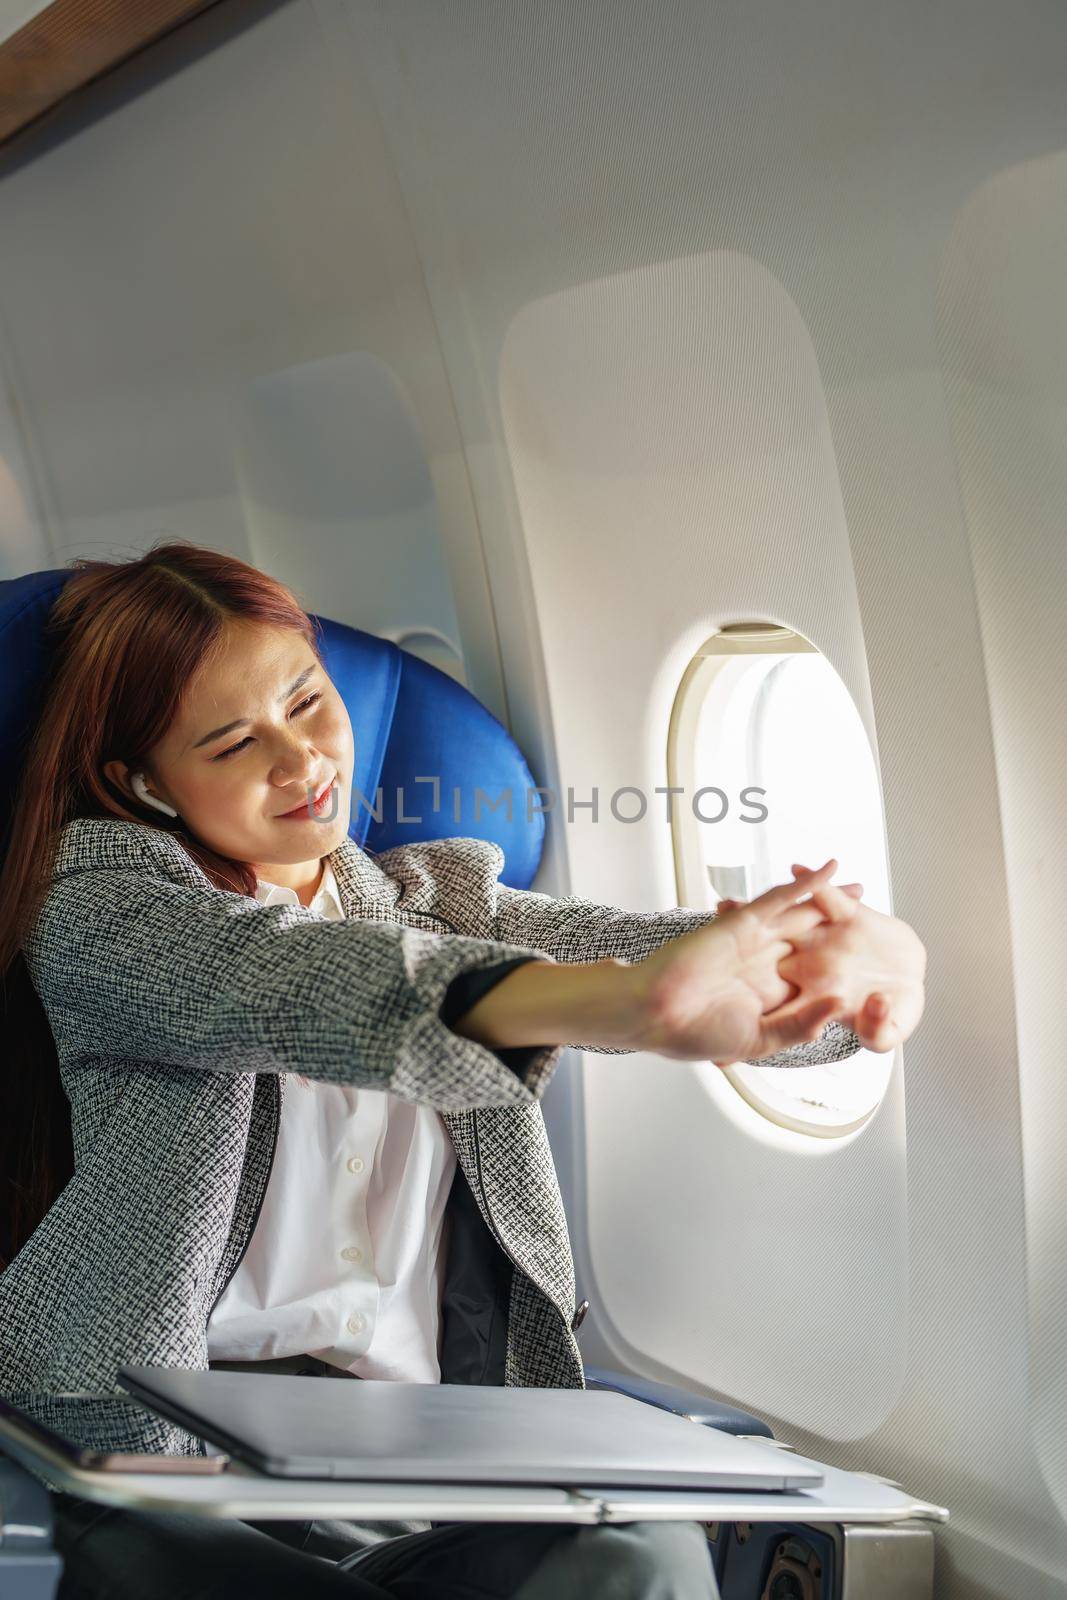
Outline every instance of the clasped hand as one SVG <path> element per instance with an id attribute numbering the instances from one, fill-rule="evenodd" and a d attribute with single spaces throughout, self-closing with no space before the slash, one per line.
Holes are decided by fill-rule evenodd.
<path id="1" fill-rule="evenodd" d="M 722 901 L 712 922 L 668 942 L 632 968 L 632 975 L 640 988 L 647 1025 L 636 1047 L 674 1058 L 711 1060 L 719 1065 L 754 1061 L 815 1037 L 834 1018 L 851 1027 L 866 1048 L 883 1053 L 909 1037 L 923 1015 L 926 950 L 910 925 L 862 904 L 860 884 L 837 887 L 828 882 L 838 863 L 833 858 L 816 871 L 794 866 L 795 882 L 776 886 L 750 902 Z"/>

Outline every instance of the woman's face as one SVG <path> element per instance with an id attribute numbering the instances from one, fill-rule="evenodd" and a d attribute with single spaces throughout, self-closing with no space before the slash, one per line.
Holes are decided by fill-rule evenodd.
<path id="1" fill-rule="evenodd" d="M 322 860 L 347 836 L 350 819 L 354 749 L 351 723 L 343 701 L 303 636 L 290 629 L 263 624 L 234 623 L 227 628 L 222 653 L 192 680 L 177 719 L 143 765 L 148 791 L 172 806 L 192 834 L 219 854 L 254 865 L 258 876 L 300 891 L 317 888 Z M 121 763 L 108 763 L 128 793 L 130 771 Z M 309 806 L 333 782 L 320 815 L 309 815 Z"/>

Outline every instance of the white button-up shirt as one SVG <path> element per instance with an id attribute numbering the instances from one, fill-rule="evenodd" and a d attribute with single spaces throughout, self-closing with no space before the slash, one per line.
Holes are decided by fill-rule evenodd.
<path id="1" fill-rule="evenodd" d="M 438 1347 L 444 1264 L 442 1241 L 446 1204 L 456 1165 L 455 1148 L 436 1110 L 401 1100 L 389 1093 L 323 1083 L 288 1074 L 274 1162 L 261 1210 L 245 1255 L 214 1310 L 208 1325 L 208 1359 L 243 1361 L 309 1354 L 363 1378 L 440 1382 Z M 336 921 L 345 915 L 329 860 L 311 908 Z M 260 879 L 255 896 L 263 904 L 300 903 L 295 891 Z"/>

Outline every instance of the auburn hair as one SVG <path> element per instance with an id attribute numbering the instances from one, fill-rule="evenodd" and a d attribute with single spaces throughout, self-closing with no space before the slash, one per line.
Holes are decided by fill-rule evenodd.
<path id="1" fill-rule="evenodd" d="M 182 822 L 130 799 L 103 775 L 104 763 L 117 759 L 138 771 L 172 724 L 192 677 L 221 653 L 229 624 L 257 622 L 300 632 L 322 663 L 318 627 L 286 585 L 239 559 L 183 540 L 156 543 L 137 559 L 115 562 L 78 557 L 45 622 L 47 668 L 39 712 L 17 782 L 0 865 L 0 967 L 5 1037 L 0 1135 L 0 1271 L 13 1259 L 69 1180 L 74 1170 L 70 1116 L 48 1018 L 29 977 L 21 950 L 46 895 L 62 828 L 74 818 L 95 817 L 135 821 L 173 834 L 217 888 L 254 895 L 257 877 L 251 865 L 218 855 L 187 831 Z"/>

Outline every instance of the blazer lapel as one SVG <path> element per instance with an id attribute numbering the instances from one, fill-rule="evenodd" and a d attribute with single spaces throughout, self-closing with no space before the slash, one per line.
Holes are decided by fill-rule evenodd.
<path id="1" fill-rule="evenodd" d="M 510 1108 L 480 1108 L 440 1114 L 456 1149 L 458 1161 L 489 1229 L 506 1255 L 554 1303 L 568 1326 L 574 1307 L 574 1278 L 566 1222 L 540 1107 L 535 1104 Z M 439 931 L 466 933 L 427 911 L 405 913 L 400 897 L 402 886 L 381 869 L 348 837 L 329 857 L 347 916 L 368 916 L 416 924 L 436 923 Z"/>

